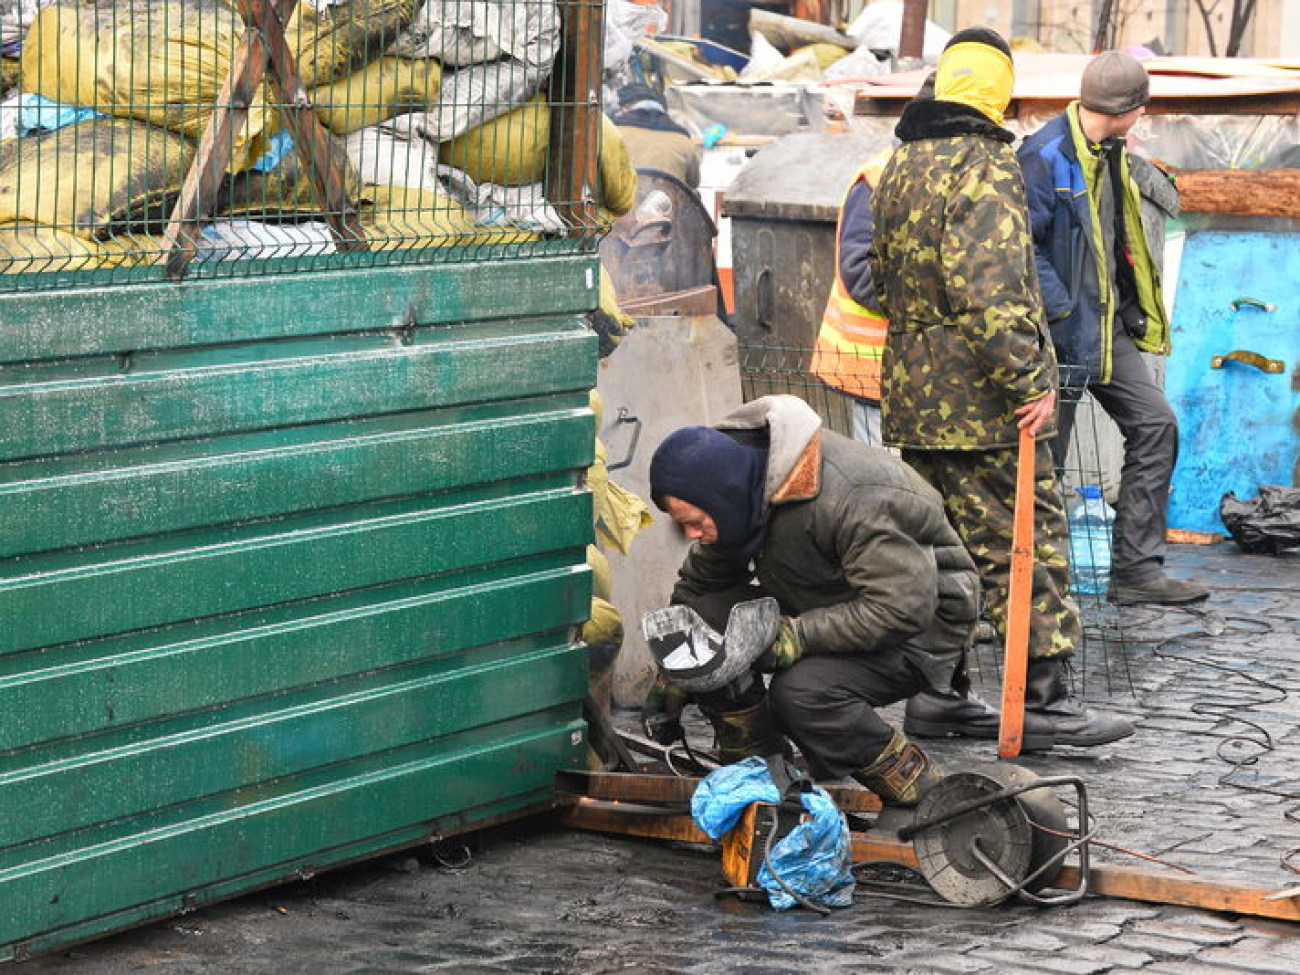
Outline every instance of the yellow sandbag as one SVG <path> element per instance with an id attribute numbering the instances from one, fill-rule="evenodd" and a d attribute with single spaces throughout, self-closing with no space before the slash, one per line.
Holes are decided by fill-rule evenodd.
<path id="1" fill-rule="evenodd" d="M 290 150 L 272 171 L 249 170 L 227 177 L 217 194 L 214 204 L 214 213 L 219 216 L 241 216 L 276 219 L 320 217 L 324 212 L 323 202 L 318 198 L 315 186 L 302 154 Z M 357 202 L 363 193 L 361 179 L 340 140 L 327 133 L 326 138 L 332 141 L 336 149 L 335 156 L 343 169 L 343 186 L 350 201 Z"/>
<path id="2" fill-rule="evenodd" d="M 537 234 L 516 229 L 484 227 L 475 224 L 469 212 L 459 203 L 438 193 L 401 186 L 365 185 L 361 195 L 369 202 L 360 209 L 360 219 L 372 249 L 380 251 L 461 245 L 516 243 L 537 240 Z"/>
<path id="3" fill-rule="evenodd" d="M 144 120 L 197 141 L 206 127 L 246 27 L 231 0 L 134 0 L 126 12 L 116 0 L 60 0 L 38 12 L 25 38 L 21 57 L 23 89 L 59 102 L 93 108 L 105 113 Z M 289 47 L 295 54 L 302 84 L 307 89 L 328 83 L 374 54 L 411 21 L 418 0 L 355 0 L 347 4 L 329 6 L 320 11 L 300 3 L 285 30 Z M 279 123 L 264 86 L 252 95 L 246 122 L 236 135 L 229 172 L 239 172 L 260 159 Z"/>
<path id="4" fill-rule="evenodd" d="M 20 74 L 20 60 L 9 58 L 0 58 L 0 93 L 7 93 L 19 84 Z"/>
<path id="5" fill-rule="evenodd" d="M 624 311 L 618 303 L 616 290 L 611 277 L 603 264 L 600 267 L 600 287 L 598 308 L 610 315 L 624 330 L 632 328 L 635 324 L 635 319 Z"/>
<path id="6" fill-rule="evenodd" d="M 851 52 L 839 45 L 825 42 L 818 42 L 791 51 L 792 55 L 808 50 L 816 61 L 820 69 L 824 70 Z"/>
<path id="7" fill-rule="evenodd" d="M 631 160 L 625 143 L 618 129 L 607 116 L 602 114 L 601 121 L 599 164 L 599 203 L 616 217 L 624 215 L 632 209 L 636 202 L 637 174 Z"/>
<path id="8" fill-rule="evenodd" d="M 380 55 L 411 22 L 424 0 L 350 0 L 346 3 L 323 5 L 318 9 L 300 1 L 286 28 L 286 38 L 295 55 L 304 88 L 309 89 L 331 83 Z"/>
<path id="9" fill-rule="evenodd" d="M 439 161 L 464 171 L 476 181 L 510 185 L 524 185 L 542 181 L 546 173 L 550 128 L 550 108 L 544 97 L 539 94 L 523 105 L 468 131 L 439 146 Z M 601 114 L 600 143 L 598 162 L 598 203 L 616 217 L 628 212 L 635 203 L 637 180 L 636 172 L 618 129 L 607 116 Z"/>
<path id="10" fill-rule="evenodd" d="M 607 600 L 612 599 L 612 576 L 611 569 L 607 556 L 594 545 L 588 544 L 587 549 L 587 563 L 592 571 L 592 591 L 594 596 Z"/>
<path id="11" fill-rule="evenodd" d="M 197 141 L 205 128 L 243 32 L 242 21 L 228 2 L 199 3 L 170 0 L 133 3 L 128 17 L 110 0 L 61 0 L 37 13 L 24 42 L 21 56 L 22 88 L 57 102 L 93 108 L 104 113 L 143 120 Z M 240 171 L 255 162 L 264 152 L 275 123 L 260 91 L 253 95 L 245 124 L 235 137 L 231 171 Z"/>
<path id="12" fill-rule="evenodd" d="M 0 143 L 0 224 L 22 222 L 51 226 L 88 238 L 104 239 L 119 231 L 165 223 L 194 156 L 194 147 L 188 140 L 147 123 L 115 118 L 93 118 L 61 129 Z"/>
<path id="13" fill-rule="evenodd" d="M 326 128 L 338 135 L 346 135 L 405 113 L 430 111 L 438 102 L 441 86 L 442 68 L 436 60 L 383 57 L 330 84 L 312 89 L 308 94 L 317 116 Z"/>
<path id="14" fill-rule="evenodd" d="M 69 272 L 155 263 L 160 253 L 164 253 L 168 244 L 162 237 L 125 235 L 104 241 L 93 240 L 51 227 L 20 222 L 0 225 L 0 273 Z"/>
<path id="15" fill-rule="evenodd" d="M 441 144 L 439 148 L 439 161 L 463 171 L 476 181 L 510 185 L 525 185 L 541 181 L 545 176 L 550 129 L 550 109 L 544 96 L 537 95 L 525 104 L 471 129 L 456 138 Z"/>
<path id="16" fill-rule="evenodd" d="M 593 516 L 598 544 L 609 545 L 622 554 L 627 554 L 636 535 L 653 523 L 648 505 L 636 495 L 609 479 L 607 468 L 607 448 L 598 437 L 595 442 L 595 460 L 587 471 L 587 481 L 593 502 Z"/>
<path id="17" fill-rule="evenodd" d="M 622 554 L 627 554 L 636 535 L 654 522 L 648 505 L 638 496 L 611 480 L 608 484 L 605 504 L 597 519 L 597 540 L 609 545 Z"/>

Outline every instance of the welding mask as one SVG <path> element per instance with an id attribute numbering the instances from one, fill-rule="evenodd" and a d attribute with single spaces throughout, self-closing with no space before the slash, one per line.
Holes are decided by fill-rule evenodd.
<path id="1" fill-rule="evenodd" d="M 720 634 L 706 623 L 692 608 L 682 605 L 675 605 L 647 612 L 642 621 L 643 634 L 659 667 L 670 682 L 692 693 L 705 693 L 750 682 L 752 664 L 775 640 L 778 632 L 780 613 L 777 601 L 771 596 L 736 604 L 730 611 L 725 634 Z"/>

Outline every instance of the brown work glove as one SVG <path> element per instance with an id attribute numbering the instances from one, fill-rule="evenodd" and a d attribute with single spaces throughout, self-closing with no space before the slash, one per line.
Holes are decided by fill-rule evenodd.
<path id="1" fill-rule="evenodd" d="M 781 616 L 777 636 L 773 642 L 755 662 L 757 669 L 763 672 L 774 673 L 790 667 L 804 655 L 804 647 L 796 618 Z"/>

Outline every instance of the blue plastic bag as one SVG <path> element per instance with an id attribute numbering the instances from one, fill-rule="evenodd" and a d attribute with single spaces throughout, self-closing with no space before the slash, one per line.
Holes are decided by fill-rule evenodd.
<path id="1" fill-rule="evenodd" d="M 799 902 L 782 888 L 773 872 L 791 889 L 812 904 L 828 908 L 848 907 L 852 902 L 854 879 L 851 872 L 851 851 L 848 824 L 827 792 L 815 785 L 798 796 L 808 816 L 775 844 L 757 876 L 757 883 L 765 890 L 772 908 L 785 911 Z M 753 802 L 781 802 L 781 794 L 762 758 L 752 757 L 714 771 L 699 784 L 692 798 L 691 809 L 695 824 L 716 842 L 738 823 L 746 808 Z"/>

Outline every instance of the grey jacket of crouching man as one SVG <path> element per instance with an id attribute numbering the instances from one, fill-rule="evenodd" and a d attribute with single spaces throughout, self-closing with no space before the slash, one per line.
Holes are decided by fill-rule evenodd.
<path id="1" fill-rule="evenodd" d="M 779 602 L 783 613 L 795 618 L 806 654 L 865 654 L 903 651 L 936 689 L 948 692 L 965 657 L 979 610 L 979 584 L 974 564 L 948 521 L 939 494 L 896 456 L 821 428 L 821 418 L 798 397 L 779 395 L 760 398 L 726 416 L 716 428 L 751 446 L 766 446 L 769 451 L 764 491 L 767 514 L 767 535 L 753 562 L 738 553 L 696 544 L 683 564 L 672 601 L 678 602 L 755 580 Z"/>

